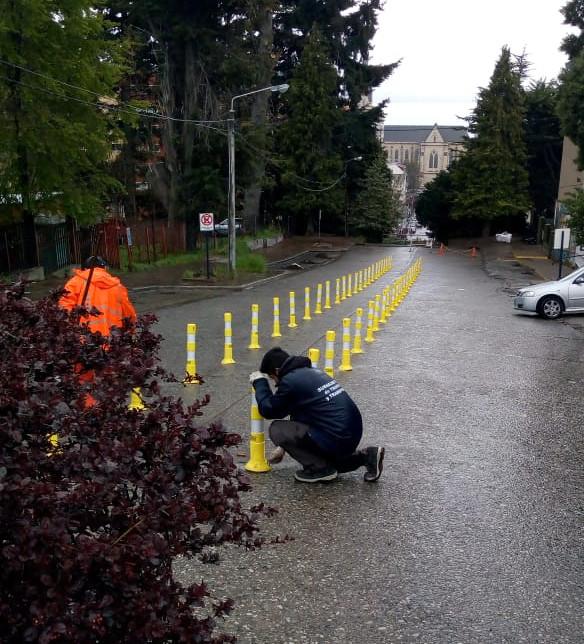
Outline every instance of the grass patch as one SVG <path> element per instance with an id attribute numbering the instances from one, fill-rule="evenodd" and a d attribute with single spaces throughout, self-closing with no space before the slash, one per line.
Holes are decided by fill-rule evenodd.
<path id="1" fill-rule="evenodd" d="M 184 253 L 170 254 L 165 257 L 161 257 L 155 262 L 148 263 L 144 262 L 133 261 L 130 269 L 129 265 L 127 248 L 121 246 L 120 251 L 120 269 L 116 272 L 120 273 L 149 271 L 161 267 L 165 267 L 181 265 L 196 262 L 200 262 L 203 256 L 201 250 L 188 253 Z"/>

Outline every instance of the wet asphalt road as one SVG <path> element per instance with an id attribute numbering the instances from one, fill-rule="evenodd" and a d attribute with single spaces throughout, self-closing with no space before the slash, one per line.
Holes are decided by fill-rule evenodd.
<path id="1" fill-rule="evenodd" d="M 495 274 L 479 261 L 456 255 L 441 257 L 424 249 L 416 252 L 424 261 L 423 271 L 407 297 L 366 353 L 353 361 L 353 371 L 337 377 L 361 408 L 365 422 L 365 442 L 386 445 L 386 469 L 378 484 L 365 484 L 360 473 L 344 475 L 334 484 L 310 486 L 293 482 L 294 463 L 287 459 L 270 474 L 256 475 L 249 503 L 261 500 L 280 508 L 278 517 L 263 522 L 265 535 L 290 534 L 293 542 L 248 553 L 234 548 L 224 550 L 219 566 L 203 566 L 183 559 L 176 563 L 177 578 L 186 583 L 205 578 L 217 593 L 235 598 L 237 608 L 222 626 L 245 643 L 526 642 L 582 642 L 584 629 L 584 536 L 583 433 L 584 316 L 553 322 L 512 314 L 510 291 L 529 280 L 510 265 L 507 275 Z M 249 412 L 247 374 L 258 367 L 259 353 L 245 349 L 249 340 L 249 306 L 253 301 L 262 304 L 262 350 L 273 344 L 266 336 L 268 305 L 273 295 L 281 296 L 283 346 L 294 353 L 322 344 L 322 335 L 404 270 L 413 255 L 405 249 L 357 248 L 325 267 L 272 282 L 252 290 L 159 311 L 159 331 L 167 338 L 162 353 L 165 364 L 180 372 L 184 363 L 184 328 L 187 321 L 199 322 L 198 369 L 208 377 L 206 386 L 184 390 L 185 399 L 210 390 L 214 399 L 205 419 L 220 413 L 228 427 L 247 433 Z M 297 316 L 302 317 L 301 288 L 365 266 L 391 252 L 395 269 L 373 286 L 291 333 L 287 328 L 287 289 L 297 288 Z M 238 365 L 220 367 L 223 310 L 234 312 L 234 350 Z"/>

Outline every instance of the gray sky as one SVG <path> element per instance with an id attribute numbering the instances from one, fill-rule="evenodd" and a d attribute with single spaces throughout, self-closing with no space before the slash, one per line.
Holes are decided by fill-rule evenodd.
<path id="1" fill-rule="evenodd" d="M 423 125 L 437 123 L 444 125 L 464 124 L 456 116 L 467 116 L 475 106 L 478 88 L 487 86 L 502 46 L 508 45 L 513 53 L 519 54 L 525 49 L 531 65 L 529 77 L 535 79 L 555 79 L 566 61 L 566 56 L 558 50 L 563 37 L 573 30 L 563 23 L 563 17 L 559 11 L 567 0 L 409 0 L 386 0 L 385 8 L 379 17 L 379 27 L 374 43 L 372 63 L 389 63 L 402 59 L 400 66 L 373 94 L 375 103 L 387 98 L 391 101 L 386 110 L 385 123 Z"/>

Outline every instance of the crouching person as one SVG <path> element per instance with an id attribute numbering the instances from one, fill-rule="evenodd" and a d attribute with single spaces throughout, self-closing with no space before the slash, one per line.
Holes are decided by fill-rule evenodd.
<path id="1" fill-rule="evenodd" d="M 353 471 L 361 467 L 365 468 L 364 480 L 368 482 L 378 481 L 382 471 L 385 448 L 375 446 L 357 450 L 362 436 L 362 419 L 359 409 L 350 397 L 336 381 L 320 370 L 312 368 L 310 360 L 302 356 L 291 356 L 281 348 L 277 347 L 267 352 L 263 358 L 259 371 L 249 376 L 255 390 L 259 412 L 265 419 L 281 419 L 289 415 L 291 420 L 275 420 L 270 427 L 270 437 L 280 453 L 270 458 L 271 462 L 279 462 L 286 452 L 303 466 L 295 475 L 296 480 L 307 483 L 331 481 L 337 478 L 338 473 Z M 272 393 L 267 377 L 274 381 L 277 393 Z"/>

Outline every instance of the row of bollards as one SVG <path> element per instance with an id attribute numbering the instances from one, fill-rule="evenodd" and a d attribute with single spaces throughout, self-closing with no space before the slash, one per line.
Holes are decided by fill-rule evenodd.
<path id="1" fill-rule="evenodd" d="M 375 342 L 375 335 L 388 320 L 402 302 L 423 268 L 419 258 L 409 267 L 407 271 L 368 302 L 367 331 L 365 342 L 370 343 Z M 265 441 L 264 422 L 259 412 L 254 391 L 252 386 L 251 399 L 250 459 L 245 465 L 245 470 L 260 473 L 272 470 L 265 455 Z M 364 353 L 361 342 L 362 334 L 363 308 L 357 308 L 355 313 L 354 332 L 351 336 L 351 318 L 342 318 L 342 350 L 339 371 L 352 371 L 351 355 Z M 324 370 L 330 377 L 334 377 L 335 342 L 336 338 L 336 330 L 328 330 L 326 334 Z M 320 356 L 320 349 L 312 347 L 307 352 L 313 368 L 318 368 Z M 351 289 L 351 283 L 347 280 L 348 289 L 346 293 Z"/>

